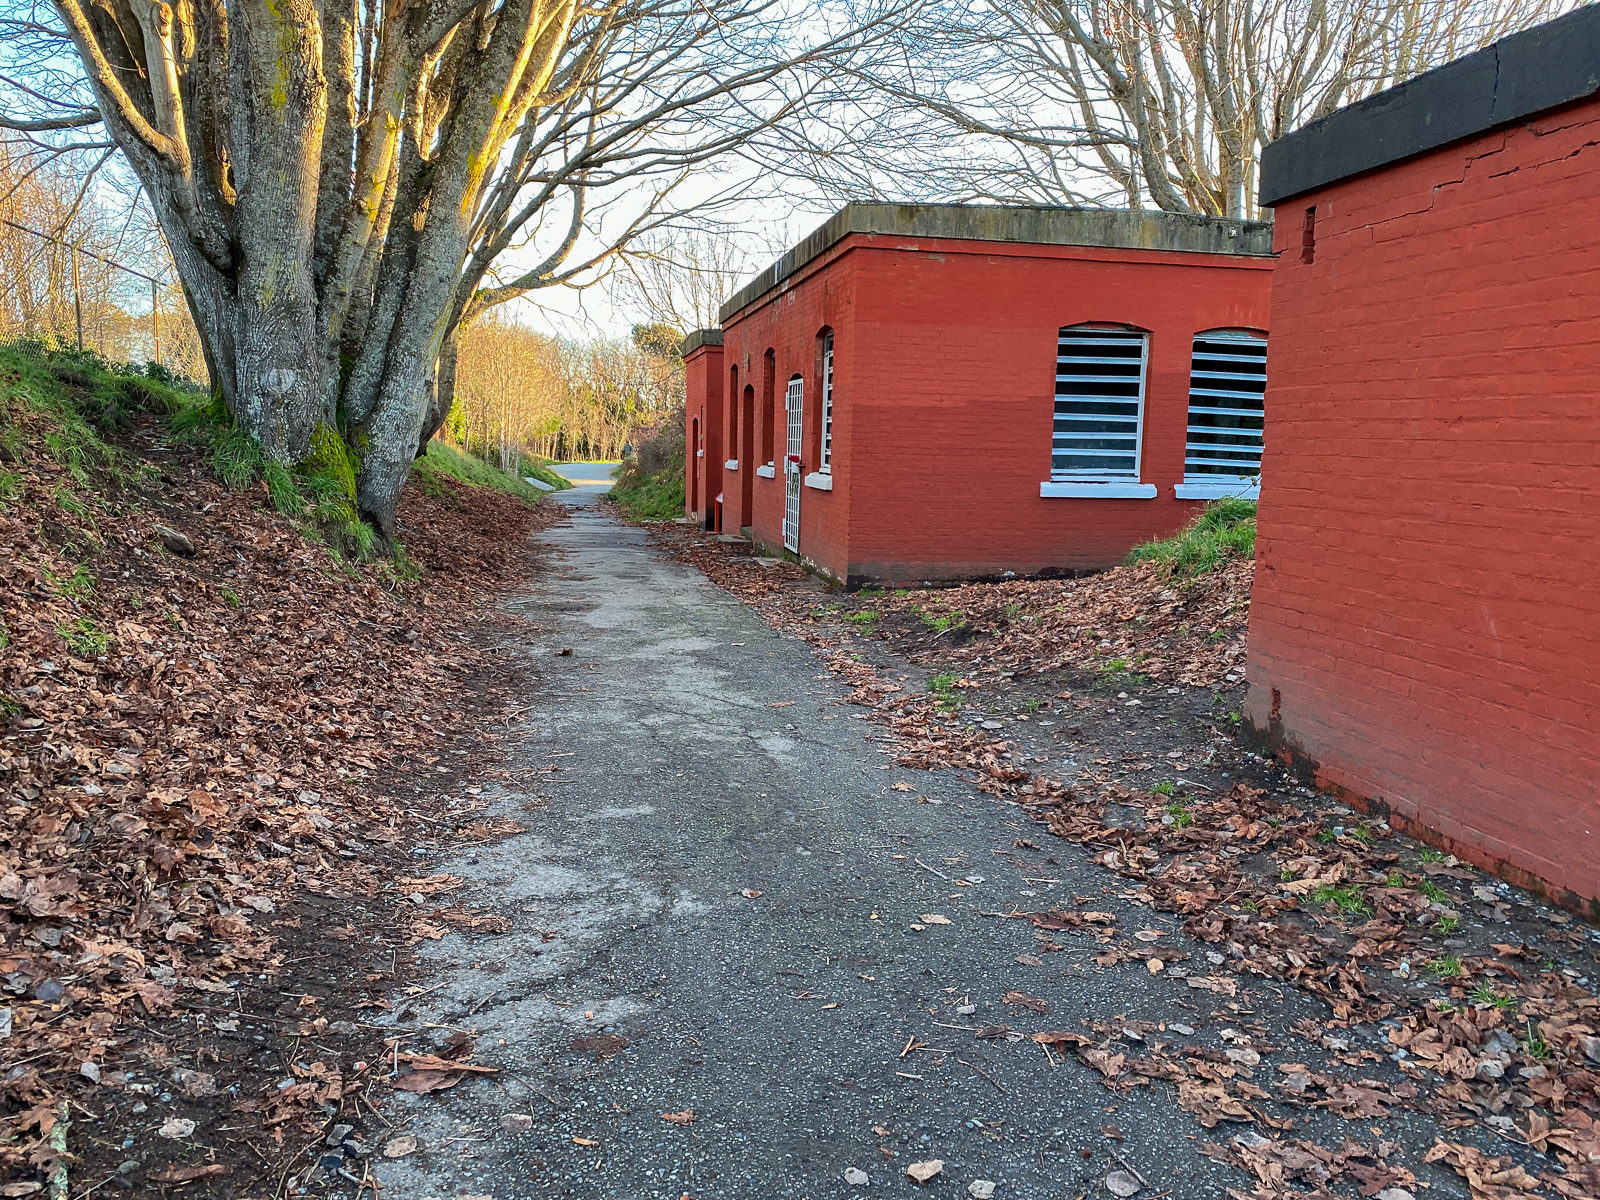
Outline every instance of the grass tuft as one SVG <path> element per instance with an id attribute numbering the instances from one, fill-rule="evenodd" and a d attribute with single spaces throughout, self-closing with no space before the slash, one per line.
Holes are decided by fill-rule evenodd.
<path id="1" fill-rule="evenodd" d="M 110 637 L 87 618 L 79 618 L 73 622 L 64 622 L 57 626 L 57 631 L 71 652 L 80 659 L 94 659 L 107 653 L 110 645 Z"/>
<path id="2" fill-rule="evenodd" d="M 1227 498 L 1210 503 L 1200 516 L 1172 538 L 1152 541 L 1133 547 L 1128 556 L 1128 564 L 1152 562 L 1164 565 L 1172 575 L 1185 579 L 1191 579 L 1215 570 L 1234 559 L 1253 557 L 1256 531 L 1256 503 L 1238 498 Z"/>

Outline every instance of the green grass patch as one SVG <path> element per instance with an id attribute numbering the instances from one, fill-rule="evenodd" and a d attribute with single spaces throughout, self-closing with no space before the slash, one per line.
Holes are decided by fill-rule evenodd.
<path id="1" fill-rule="evenodd" d="M 873 634 L 876 630 L 876 622 L 881 619 L 881 611 L 874 609 L 863 609 L 845 614 L 844 619 L 853 625 L 864 634 Z"/>
<path id="2" fill-rule="evenodd" d="M 957 690 L 958 677 L 955 673 L 944 672 L 931 677 L 928 683 L 929 690 L 935 698 L 938 706 L 952 709 L 960 705 Z"/>
<path id="3" fill-rule="evenodd" d="M 1464 965 L 1460 955 L 1443 955 L 1427 963 L 1426 970 L 1438 979 L 1442 980 L 1460 978 L 1464 973 Z"/>
<path id="4" fill-rule="evenodd" d="M 1430 901 L 1436 903 L 1446 903 L 1449 899 L 1448 893 L 1429 879 L 1420 879 L 1415 889 Z"/>
<path id="5" fill-rule="evenodd" d="M 1351 885 L 1341 886 L 1324 885 L 1316 890 L 1311 897 L 1314 903 L 1333 906 L 1341 915 L 1348 917 L 1368 914 L 1371 910 L 1359 890 Z"/>
<path id="6" fill-rule="evenodd" d="M 106 654 L 110 645 L 110 637 L 87 618 L 79 618 L 72 622 L 63 622 L 57 626 L 57 631 L 73 655 L 83 659 L 93 659 Z"/>
<path id="7" fill-rule="evenodd" d="M 682 463 L 670 463 L 660 471 L 652 474 L 636 470 L 630 460 L 619 474 L 609 493 L 635 521 L 668 520 L 684 516 L 686 501 Z"/>
<path id="8" fill-rule="evenodd" d="M 503 470 L 445 443 L 436 440 L 429 443 L 426 453 L 414 462 L 413 477 L 432 495 L 454 494 L 450 485 L 459 483 L 500 492 L 532 504 L 537 503 L 544 493 L 541 489 L 525 481 L 525 476 L 538 478 L 556 488 L 571 487 L 570 483 L 530 459 L 521 459 L 515 471 Z"/>
<path id="9" fill-rule="evenodd" d="M 1468 992 L 1469 998 L 1478 1005 L 1497 1008 L 1503 1011 L 1514 1011 L 1518 1004 L 1518 1000 L 1515 996 L 1497 992 L 1489 983 L 1485 982 L 1477 985 Z"/>
<path id="10" fill-rule="evenodd" d="M 1163 565 L 1176 577 L 1191 579 L 1217 569 L 1230 560 L 1253 557 L 1256 531 L 1256 502 L 1235 498 L 1227 498 L 1210 503 L 1199 517 L 1171 538 L 1152 541 L 1133 547 L 1128 556 L 1128 563 L 1156 562 Z"/>
<path id="11" fill-rule="evenodd" d="M 943 633 L 953 628 L 959 628 L 964 622 L 964 613 L 957 610 L 950 610 L 942 614 L 935 614 L 924 611 L 919 613 L 919 618 L 924 625 L 937 633 Z"/>
<path id="12" fill-rule="evenodd" d="M 1107 686 L 1142 686 L 1148 683 L 1148 678 L 1143 674 L 1136 671 L 1134 662 L 1118 656 L 1094 668 L 1101 684 Z"/>

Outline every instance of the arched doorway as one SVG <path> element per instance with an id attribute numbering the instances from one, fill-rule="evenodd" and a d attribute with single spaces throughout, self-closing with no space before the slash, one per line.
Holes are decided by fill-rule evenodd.
<path id="1" fill-rule="evenodd" d="M 688 451 L 689 485 L 686 501 L 688 509 L 692 512 L 698 513 L 702 511 L 700 504 L 700 461 L 699 457 L 700 437 L 700 420 L 698 416 L 692 419 Z"/>

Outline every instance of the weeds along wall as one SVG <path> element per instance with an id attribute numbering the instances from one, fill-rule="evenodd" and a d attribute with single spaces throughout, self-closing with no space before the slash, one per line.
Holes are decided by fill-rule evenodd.
<path id="1" fill-rule="evenodd" d="M 1358 155 L 1442 128 L 1558 83 L 1564 45 L 1600 45 L 1600 9 L 1544 46 L 1503 44 L 1492 61 L 1465 60 L 1363 109 L 1347 110 L 1264 164 L 1264 188 L 1314 186 L 1275 197 L 1279 262 L 1274 282 L 1267 434 L 1248 657 L 1248 720 L 1325 785 L 1381 810 L 1454 851 L 1593 910 L 1600 888 L 1600 448 L 1600 225 L 1593 212 L 1600 181 L 1600 96 L 1553 108 L 1398 161 L 1366 165 Z M 1573 66 L 1580 87 L 1595 88 L 1591 64 Z M 1367 169 L 1320 181 L 1338 164 Z"/>

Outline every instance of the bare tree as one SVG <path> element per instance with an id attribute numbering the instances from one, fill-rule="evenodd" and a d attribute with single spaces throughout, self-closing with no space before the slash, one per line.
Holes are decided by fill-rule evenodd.
<path id="1" fill-rule="evenodd" d="M 813 158 L 804 173 L 834 190 L 969 199 L 1145 207 L 1236 217 L 1253 216 L 1259 149 L 1297 126 L 1554 14 L 1563 0 L 1027 0 L 1005 5 L 986 0 L 937 0 L 865 69 L 881 102 L 854 114 L 874 152 Z"/>
<path id="2" fill-rule="evenodd" d="M 782 251 L 756 232 L 744 233 L 734 229 L 712 227 L 696 229 L 663 229 L 632 244 L 614 279 L 613 299 L 649 322 L 670 326 L 681 333 L 719 325 L 721 305 L 731 296 L 740 281 Z"/>
<path id="3" fill-rule="evenodd" d="M 812 104 L 840 73 L 832 68 L 876 35 L 895 11 L 842 29 L 800 21 L 779 0 L 428 0 L 400 7 L 375 0 L 98 0 L 52 0 L 60 27 L 83 70 L 88 97 L 58 78 L 61 53 L 38 55 L 57 31 L 40 19 L 12 22 L 7 31 L 32 54 L 13 54 L 9 80 L 30 109 L 6 123 L 33 136 L 83 128 L 96 117 L 147 190 L 188 297 L 216 391 L 239 425 L 282 461 L 303 460 L 318 426 L 338 429 L 360 459 L 358 510 L 387 538 L 413 456 L 450 408 L 456 329 L 493 305 L 592 272 L 627 242 L 666 220 L 684 178 Z"/>

